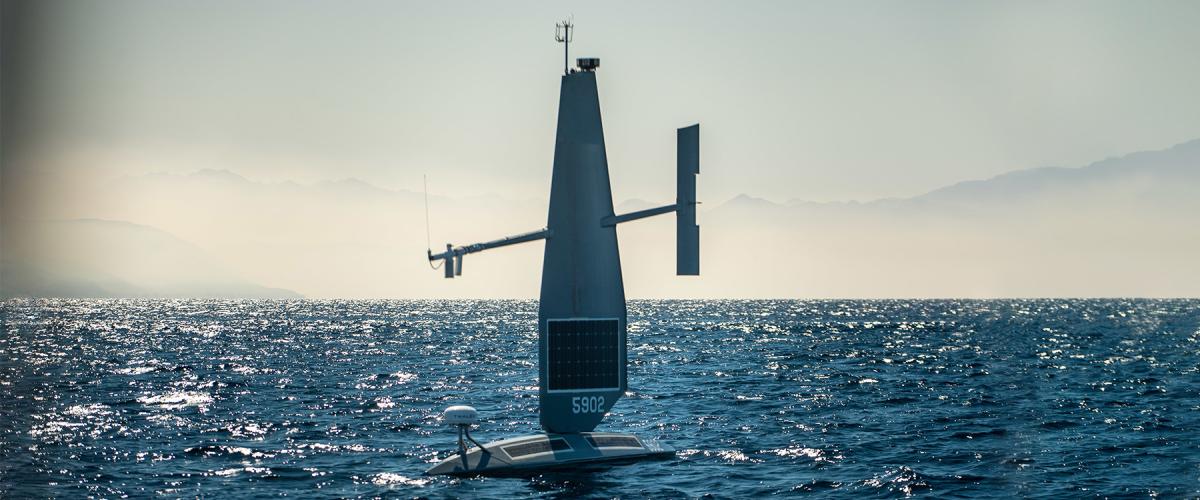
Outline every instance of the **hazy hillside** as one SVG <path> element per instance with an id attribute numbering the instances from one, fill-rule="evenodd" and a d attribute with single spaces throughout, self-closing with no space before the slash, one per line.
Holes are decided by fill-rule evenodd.
<path id="1" fill-rule="evenodd" d="M 260 286 L 239 278 L 200 249 L 167 233 L 150 227 L 123 222 L 91 219 L 57 221 L 22 221 L 19 228 L 7 228 L 22 237 L 5 239 L 0 267 L 0 294 L 6 297 L 20 296 L 81 297 L 207 297 L 294 298 L 300 296 L 292 291 Z"/>
<path id="2" fill-rule="evenodd" d="M 166 229 L 201 247 L 253 281 L 299 291 L 307 296 L 346 297 L 433 296 L 451 294 L 463 289 L 463 283 L 443 283 L 425 262 L 426 240 L 424 194 L 389 190 L 351 179 L 308 184 L 255 182 L 226 171 L 206 170 L 187 175 L 151 175 L 118 179 L 105 186 L 110 199 L 120 202 L 96 203 L 85 209 L 108 218 L 131 220 Z M 451 199 L 434 194 L 430 198 L 433 244 L 435 248 L 447 242 L 467 243 L 545 227 L 544 201 L 517 202 L 494 197 Z M 467 260 L 470 276 L 479 277 L 474 293 L 491 296 L 489 290 L 503 291 L 495 295 L 510 295 L 514 283 L 537 284 L 537 272 L 518 277 L 510 276 L 511 270 L 527 267 L 521 259 L 533 257 L 540 264 L 540 246 L 535 244 Z"/>
<path id="3" fill-rule="evenodd" d="M 707 227 L 723 230 L 726 238 L 771 250 L 766 252 L 776 293 L 805 296 L 1128 296 L 1155 295 L 1200 296 L 1200 155 L 1200 141 L 1193 141 L 1163 151 L 1140 153 L 1102 161 L 1082 168 L 1041 168 L 1014 172 L 988 180 L 964 182 L 909 199 L 888 199 L 865 203 L 808 203 L 796 200 L 784 205 L 746 197 L 735 198 L 710 214 Z M 709 262 L 719 266 L 732 261 L 737 248 L 722 248 L 725 238 L 709 247 Z"/>
<path id="4" fill-rule="evenodd" d="M 978 206 L 985 203 L 1008 208 L 1017 208 L 1030 203 L 1039 208 L 1041 204 L 1069 201 L 1088 202 L 1092 201 L 1146 209 L 1168 209 L 1178 206 L 1194 206 L 1199 194 L 1194 190 L 1200 180 L 1200 140 L 1195 140 L 1163 151 L 1138 153 L 1097 162 L 1083 168 L 1048 167 L 1013 172 L 987 180 L 963 182 L 933 191 L 913 200 L 924 203 Z"/>
<path id="5" fill-rule="evenodd" d="M 1200 140 L 1162 151 L 1138 153 L 1077 168 L 1037 168 L 949 186 L 913 198 L 854 203 L 775 202 L 745 195 L 727 201 L 706 199 L 700 209 L 702 248 L 700 279 L 674 277 L 674 217 L 664 216 L 620 226 L 619 231 L 627 292 L 631 297 L 963 297 L 1200 295 Z M 352 179 L 309 184 L 256 182 L 224 170 L 205 170 L 186 175 L 155 174 L 113 179 L 42 196 L 76 201 L 45 206 L 47 217 L 119 219 L 159 228 L 195 245 L 196 255 L 205 255 L 228 269 L 228 275 L 317 297 L 535 297 L 538 291 L 542 244 L 533 243 L 467 256 L 464 277 L 446 281 L 425 262 L 426 236 L 423 194 L 390 190 Z M 430 206 L 434 251 L 448 242 L 464 244 L 541 228 L 546 223 L 545 199 L 516 201 L 493 196 L 459 199 L 442 196 L 434 178 Z M 131 253 L 127 261 L 153 261 L 162 242 L 117 244 L 124 237 L 143 242 L 149 237 L 132 230 L 94 233 L 77 230 L 47 247 L 58 263 L 98 246 L 84 236 L 107 241 L 103 246 Z M 88 286 L 121 291 L 125 273 L 102 274 L 79 269 Z M 24 278 L 72 276 L 69 265 L 25 269 Z M 616 192 L 618 213 L 647 208 L 670 200 L 624 200 Z M 138 290 L 154 289 L 154 273 L 139 275 L 143 281 L 130 284 Z M 705 163 L 705 170 L 740 167 Z"/>

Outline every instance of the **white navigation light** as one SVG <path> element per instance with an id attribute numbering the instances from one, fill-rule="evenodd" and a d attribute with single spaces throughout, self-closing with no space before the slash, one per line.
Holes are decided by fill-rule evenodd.
<path id="1" fill-rule="evenodd" d="M 474 425 L 478 424 L 478 412 L 472 406 L 459 405 L 448 407 L 443 413 L 442 418 L 443 422 L 448 425 Z"/>

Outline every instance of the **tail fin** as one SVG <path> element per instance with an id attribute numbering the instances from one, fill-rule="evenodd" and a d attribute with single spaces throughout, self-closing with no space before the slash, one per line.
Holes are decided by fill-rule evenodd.
<path id="1" fill-rule="evenodd" d="M 677 129 L 677 275 L 699 275 L 699 228 L 696 222 L 696 176 L 699 172 L 699 124 Z"/>

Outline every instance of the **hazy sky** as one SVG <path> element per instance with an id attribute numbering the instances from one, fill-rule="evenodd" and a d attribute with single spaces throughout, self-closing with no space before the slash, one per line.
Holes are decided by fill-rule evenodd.
<path id="1" fill-rule="evenodd" d="M 598 79 L 614 198 L 621 211 L 675 200 L 675 128 L 701 122 L 701 278 L 674 278 L 672 217 L 620 228 L 626 290 L 630 297 L 928 297 L 1197 296 L 1200 148 L 1200 135 L 1200 2 L 921 2 L 546 2 L 58 1 L 0 2 L 3 117 L 0 151 L 0 263 L 8 292 L 36 295 L 227 295 L 276 286 L 311 297 L 529 297 L 537 294 L 541 243 L 472 256 L 462 279 L 444 280 L 427 264 L 424 200 L 418 193 L 429 175 L 432 246 L 471 243 L 543 227 L 549 188 L 563 50 L 553 39 L 555 21 L 573 13 L 577 31 L 571 55 L 601 57 Z M 910 197 L 952 184 L 1040 166 L 1078 166 L 1139 151 L 1156 151 L 1079 172 L 1046 170 L 1009 176 L 946 196 L 870 204 L 785 204 L 790 200 L 823 201 Z M 741 193 L 776 201 L 734 200 Z"/>
<path id="2" fill-rule="evenodd" d="M 1200 136 L 1200 2 L 631 2 L 627 3 L 269 2 L 156 1 L 40 2 L 21 23 L 34 62 L 24 67 L 38 98 L 26 125 L 61 167 L 119 173 L 227 168 L 257 180 L 361 178 L 380 185 L 418 190 L 424 172 L 435 191 L 467 195 L 493 192 L 516 198 L 543 199 L 547 196 L 562 49 L 552 38 L 554 21 L 573 13 L 578 31 L 571 55 L 601 57 L 600 88 L 615 198 L 674 199 L 674 127 L 702 123 L 701 199 L 720 201 L 742 192 L 774 199 L 842 200 L 912 195 L 950 183 L 1041 165 L 1077 166 L 1112 155 L 1170 146 Z"/>

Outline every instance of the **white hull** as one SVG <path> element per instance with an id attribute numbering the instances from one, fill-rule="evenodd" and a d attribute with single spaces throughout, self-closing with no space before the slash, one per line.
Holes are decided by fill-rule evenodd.
<path id="1" fill-rule="evenodd" d="M 425 475 L 469 475 L 514 472 L 608 461 L 674 457 L 674 450 L 651 440 L 644 440 L 631 434 L 596 432 L 558 433 L 528 435 L 496 441 L 468 449 L 464 457 L 458 453 L 452 454 L 426 471 Z"/>

